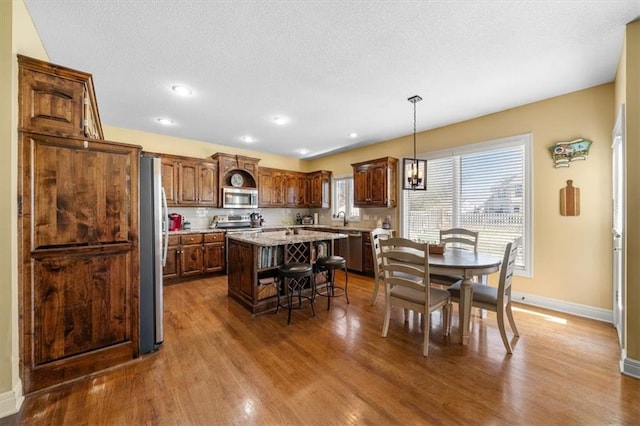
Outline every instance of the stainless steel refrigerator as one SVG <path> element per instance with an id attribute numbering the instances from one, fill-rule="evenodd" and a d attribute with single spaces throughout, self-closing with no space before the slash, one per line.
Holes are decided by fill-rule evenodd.
<path id="1" fill-rule="evenodd" d="M 163 267 L 166 261 L 166 254 L 168 239 L 168 215 L 166 199 L 161 180 L 161 159 L 143 154 L 140 161 L 139 210 L 139 234 L 140 286 L 139 299 L 140 303 L 139 312 L 139 343 L 140 355 L 157 350 L 163 341 Z"/>

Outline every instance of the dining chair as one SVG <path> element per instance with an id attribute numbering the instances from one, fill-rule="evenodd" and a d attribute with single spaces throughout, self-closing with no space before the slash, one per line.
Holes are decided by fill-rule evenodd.
<path id="1" fill-rule="evenodd" d="M 472 283 L 473 293 L 472 306 L 491 311 L 496 312 L 498 326 L 503 343 L 508 353 L 512 354 L 512 348 L 507 336 L 505 326 L 505 316 L 507 317 L 514 335 L 519 336 L 512 312 L 511 287 L 516 258 L 518 249 L 522 243 L 522 236 L 506 245 L 504 256 L 501 266 L 499 282 L 497 288 L 492 286 L 476 283 Z M 447 288 L 453 302 L 459 303 L 461 287 L 461 283 L 459 282 Z M 451 323 L 451 317 L 447 322 L 449 327 Z M 451 315 L 451 309 L 448 314 Z"/>
<path id="2" fill-rule="evenodd" d="M 380 228 L 379 227 L 374 229 L 370 232 L 370 238 L 374 263 L 374 288 L 371 301 L 371 305 L 375 305 L 379 289 L 380 284 L 383 280 L 382 263 L 382 258 L 378 255 L 381 252 L 379 243 L 380 239 L 386 239 L 393 236 L 393 231 L 391 230 Z"/>
<path id="3" fill-rule="evenodd" d="M 428 244 L 416 242 L 408 239 L 391 237 L 379 240 L 381 251 L 380 255 L 383 265 L 383 278 L 385 286 L 385 309 L 382 336 L 386 337 L 388 333 L 392 307 L 397 306 L 403 308 L 403 321 L 407 321 L 406 309 L 422 314 L 423 336 L 423 345 L 422 352 L 424 356 L 428 355 L 429 334 L 430 326 L 430 313 L 442 309 L 442 316 L 445 335 L 449 332 L 450 311 L 451 307 L 450 294 L 447 290 L 430 287 L 429 282 Z"/>
<path id="4" fill-rule="evenodd" d="M 439 234 L 440 244 L 444 244 L 446 248 L 453 249 L 463 249 L 477 251 L 478 239 L 479 232 L 465 229 L 463 228 L 452 228 L 445 230 L 440 230 Z M 464 277 L 457 275 L 451 275 L 431 274 L 430 279 L 430 283 L 446 286 L 452 285 L 463 279 Z"/>

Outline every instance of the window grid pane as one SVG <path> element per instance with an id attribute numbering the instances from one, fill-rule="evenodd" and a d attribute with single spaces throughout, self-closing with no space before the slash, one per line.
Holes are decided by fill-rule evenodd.
<path id="1" fill-rule="evenodd" d="M 454 227 L 460 227 L 479 231 L 478 250 L 502 257 L 506 244 L 519 236 L 525 237 L 525 231 L 524 144 L 513 147 L 488 150 L 469 154 L 449 156 L 427 161 L 427 192 L 415 191 L 407 192 L 405 198 L 405 220 L 408 237 L 435 242 L 439 240 L 439 230 Z M 524 243 L 515 264 L 520 268 L 524 268 Z"/>

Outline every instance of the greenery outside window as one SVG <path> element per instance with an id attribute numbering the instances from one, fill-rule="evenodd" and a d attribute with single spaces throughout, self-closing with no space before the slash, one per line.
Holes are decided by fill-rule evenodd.
<path id="1" fill-rule="evenodd" d="M 531 183 L 532 135 L 526 134 L 517 136 L 430 153 L 420 157 L 427 160 L 427 191 L 403 191 L 402 214 L 402 225 L 403 235 L 409 238 L 435 242 L 439 240 L 439 230 L 458 227 L 479 231 L 478 251 L 503 257 L 505 245 L 517 237 L 523 236 L 523 245 L 516 261 L 516 274 L 531 277 L 532 265 L 532 190 Z"/>
<path id="2" fill-rule="evenodd" d="M 354 206 L 354 184 L 352 175 L 347 177 L 339 178 L 334 178 L 332 195 L 333 193 L 332 208 L 332 218 L 337 219 L 340 212 L 340 219 L 344 213 L 348 221 L 360 221 L 360 209 Z"/>

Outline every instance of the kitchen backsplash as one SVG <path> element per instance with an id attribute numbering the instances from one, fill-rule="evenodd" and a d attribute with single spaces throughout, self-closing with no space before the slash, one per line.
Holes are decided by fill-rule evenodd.
<path id="1" fill-rule="evenodd" d="M 230 209 L 199 207 L 169 207 L 169 213 L 177 213 L 183 215 L 186 221 L 191 222 L 191 229 L 204 229 L 208 228 L 214 216 L 219 215 L 248 215 L 254 212 L 259 212 L 264 219 L 264 226 L 283 226 L 294 225 L 296 220 L 296 214 L 305 215 L 311 215 L 318 213 L 319 225 L 342 225 L 342 218 L 338 219 L 332 219 L 330 209 L 323 209 L 268 208 L 260 209 Z M 395 209 L 386 209 L 377 208 L 373 209 L 361 209 L 361 217 L 359 221 L 350 221 L 349 225 L 356 227 L 368 229 L 373 229 L 387 216 L 391 217 L 391 226 L 396 229 L 395 216 Z"/>

